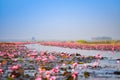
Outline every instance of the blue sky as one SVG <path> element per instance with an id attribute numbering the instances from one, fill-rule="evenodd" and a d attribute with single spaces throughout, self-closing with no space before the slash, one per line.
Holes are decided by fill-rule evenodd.
<path id="1" fill-rule="evenodd" d="M 32 38 L 33 37 L 40 40 L 72 40 L 85 39 L 89 40 L 93 37 L 104 36 L 108 36 L 113 38 L 114 39 L 120 39 L 120 0 L 0 0 L 0 40 L 27 40 Z"/>

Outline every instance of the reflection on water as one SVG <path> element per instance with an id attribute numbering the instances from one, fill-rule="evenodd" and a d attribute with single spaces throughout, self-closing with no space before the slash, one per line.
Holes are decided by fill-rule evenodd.
<path id="1" fill-rule="evenodd" d="M 79 68 L 83 66 L 83 64 L 79 64 L 79 66 L 78 71 L 76 68 L 76 71 L 80 72 L 79 73 L 79 75 L 78 80 L 80 79 L 85 80 L 118 80 L 120 79 L 120 75 L 115 75 L 114 73 L 115 71 L 119 71 L 120 73 L 120 64 L 118 64 L 116 59 L 120 59 L 120 52 L 114 52 L 114 53 L 110 51 L 105 51 L 89 50 L 85 50 L 75 49 L 65 48 L 59 47 L 49 46 L 45 46 L 37 44 L 30 44 L 25 46 L 27 46 L 27 48 L 32 49 L 34 49 L 38 51 L 42 51 L 55 52 L 53 51 L 57 52 L 61 52 L 74 53 L 80 53 L 81 55 L 92 56 L 96 56 L 94 55 L 99 54 L 104 57 L 106 58 L 104 59 L 99 61 L 100 63 L 100 68 L 95 69 L 89 68 L 80 70 Z M 86 71 L 87 71 L 91 73 L 90 77 L 88 79 L 84 79 L 82 76 L 82 74 Z M 87 63 L 87 65 L 93 65 L 93 63 Z"/>
<path id="2" fill-rule="evenodd" d="M 112 59 L 116 59 L 120 58 L 120 52 L 114 52 L 114 53 L 110 51 L 104 51 L 90 50 L 86 50 L 74 49 L 66 48 L 51 46 L 45 46 L 37 44 L 30 44 L 25 46 L 29 47 L 27 48 L 36 49 L 38 51 L 46 51 L 53 52 L 53 51 L 57 52 L 61 52 L 74 53 L 80 53 L 81 55 L 92 56 L 97 55 L 95 54 L 100 54 L 104 57 L 107 57 Z"/>

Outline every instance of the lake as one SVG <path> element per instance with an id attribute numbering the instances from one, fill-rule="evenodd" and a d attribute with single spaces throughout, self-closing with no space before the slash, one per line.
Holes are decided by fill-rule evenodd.
<path id="1" fill-rule="evenodd" d="M 75 69 L 79 72 L 79 76 L 80 76 L 84 73 L 83 72 L 87 71 L 93 74 L 95 76 L 90 76 L 90 78 L 86 79 L 80 77 L 79 79 L 86 80 L 118 80 L 120 79 L 120 75 L 115 75 L 114 72 L 116 71 L 120 71 L 120 64 L 118 64 L 116 59 L 120 59 L 120 52 L 103 51 L 97 50 L 87 50 L 73 49 L 60 47 L 50 46 L 46 46 L 38 44 L 29 44 L 25 46 L 30 49 L 34 49 L 41 52 L 41 51 L 56 52 L 65 52 L 70 54 L 73 53 L 78 53 L 82 55 L 89 56 L 94 56 L 98 54 L 99 54 L 104 57 L 105 57 L 107 58 L 99 61 L 100 62 L 100 66 L 103 68 L 97 69 L 91 69 L 87 68 L 89 69 L 85 69 L 79 70 L 81 69 Z M 88 63 L 88 65 L 92 65 L 94 63 Z M 79 65 L 79 67 L 83 66 L 84 65 Z"/>

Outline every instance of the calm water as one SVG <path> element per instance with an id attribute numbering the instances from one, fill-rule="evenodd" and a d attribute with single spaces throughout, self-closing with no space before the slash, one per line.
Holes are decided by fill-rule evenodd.
<path id="1" fill-rule="evenodd" d="M 98 50 L 100 51 L 94 50 L 86 50 L 74 49 L 66 48 L 51 46 L 45 46 L 37 44 L 30 44 L 25 46 L 29 47 L 28 48 L 37 50 L 38 51 L 46 51 L 53 52 L 53 51 L 57 52 L 61 52 L 74 53 L 80 53 L 81 55 L 92 56 L 97 55 L 95 54 L 100 54 L 104 57 L 107 57 L 111 59 L 116 59 L 120 58 L 120 52 L 114 52 L 114 53 L 110 51 L 102 51 Z"/>
<path id="2" fill-rule="evenodd" d="M 81 78 L 81 77 L 78 79 L 82 80 L 80 79 L 85 80 L 120 80 L 120 75 L 116 75 L 110 73 L 115 73 L 113 72 L 116 71 L 120 71 L 120 64 L 118 64 L 116 59 L 120 59 L 120 52 L 114 52 L 114 53 L 110 51 L 105 51 L 89 50 L 85 50 L 75 49 L 65 48 L 59 47 L 49 46 L 45 46 L 37 44 L 30 44 L 25 46 L 27 46 L 27 48 L 32 49 L 34 49 L 38 51 L 42 51 L 55 52 L 60 52 L 75 53 L 80 53 L 81 55 L 92 56 L 96 56 L 94 55 L 99 54 L 103 56 L 103 57 L 107 57 L 108 58 L 104 60 L 100 60 L 100 66 L 103 68 L 99 69 L 93 69 L 95 70 L 91 69 L 86 69 L 78 70 L 80 69 L 76 70 L 79 71 L 79 76 L 82 76 L 80 75 L 84 73 L 83 72 L 87 70 L 87 71 L 91 73 L 95 73 L 95 75 L 93 78 L 92 76 L 88 79 Z M 88 65 L 92 65 L 94 63 L 88 63 Z M 109 73 L 111 74 L 106 75 L 108 74 L 105 73 Z M 80 68 L 82 65 L 79 65 Z M 98 77 L 95 77 L 96 76 Z"/>

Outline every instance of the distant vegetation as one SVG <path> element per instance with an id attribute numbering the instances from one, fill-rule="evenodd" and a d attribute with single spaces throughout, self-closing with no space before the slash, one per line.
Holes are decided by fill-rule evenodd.
<path id="1" fill-rule="evenodd" d="M 120 40 L 108 40 L 104 41 L 106 40 L 102 41 L 101 40 L 99 41 L 91 41 L 81 40 L 77 40 L 78 43 L 87 44 L 119 44 L 120 46 Z"/>
<path id="2" fill-rule="evenodd" d="M 79 40 L 76 42 L 81 43 L 89 43 L 85 40 Z"/>

